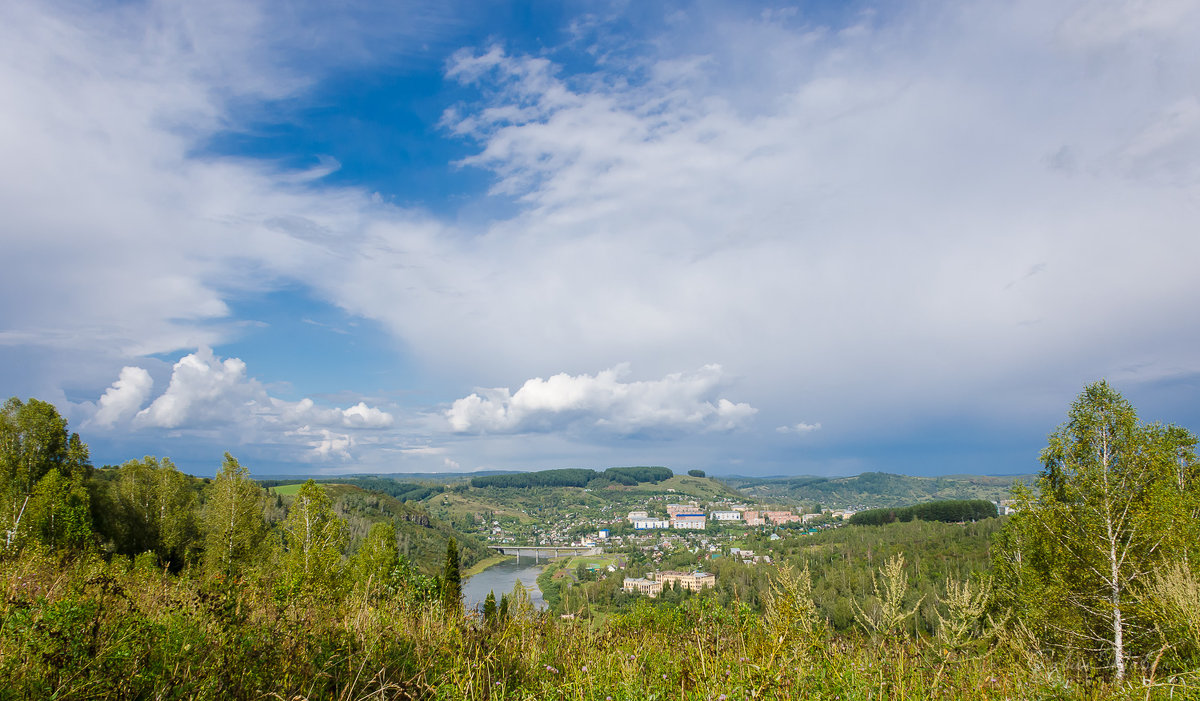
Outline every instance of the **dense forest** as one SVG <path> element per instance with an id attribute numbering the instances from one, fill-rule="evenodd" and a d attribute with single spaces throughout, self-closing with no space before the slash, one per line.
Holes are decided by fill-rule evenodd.
<path id="1" fill-rule="evenodd" d="M 995 503 L 985 500 L 946 500 L 925 503 L 899 508 L 872 509 L 855 513 L 850 519 L 850 523 L 856 525 L 880 525 L 898 521 L 905 522 L 913 520 L 952 522 L 975 521 L 998 516 Z"/>
<path id="2" fill-rule="evenodd" d="M 673 476 L 673 471 L 664 467 L 614 467 L 601 471 L 579 468 L 556 469 L 536 472 L 482 476 L 472 478 L 471 486 L 478 488 L 494 487 L 509 488 L 557 487 L 576 487 L 583 488 L 596 481 L 602 481 L 629 486 L 645 483 L 658 483 Z"/>
<path id="3" fill-rule="evenodd" d="M 180 474 L 166 459 L 146 458 L 108 469 L 91 469 L 86 446 L 48 403 L 10 399 L 0 412 L 0 681 L 0 698 L 405 699 L 681 699 L 824 698 L 833 699 L 1200 698 L 1200 472 L 1193 434 L 1177 426 L 1142 423 L 1127 401 L 1102 382 L 1086 387 L 1043 452 L 1037 490 L 1016 488 L 1017 515 L 963 524 L 916 520 L 787 537 L 749 536 L 744 549 L 773 553 L 773 562 L 748 565 L 735 556 L 711 560 L 718 587 L 695 594 L 672 588 L 656 601 L 620 593 L 612 580 L 583 570 L 557 578 L 557 605 L 571 620 L 534 610 L 520 588 L 478 613 L 463 611 L 458 583 L 467 546 L 450 537 L 436 562 L 418 566 L 402 555 L 397 524 L 413 524 L 414 506 L 355 487 L 303 483 L 292 495 L 269 494 L 229 455 L 214 479 L 198 480 Z M 684 551 L 654 567 L 695 566 Z M 349 513 L 370 513 L 379 520 L 352 527 Z M 652 566 L 633 560 L 630 573 Z"/>
<path id="4" fill-rule="evenodd" d="M 446 486 L 438 484 L 426 484 L 376 476 L 358 476 L 354 477 L 327 478 L 314 480 L 320 484 L 332 484 L 356 486 L 364 490 L 388 495 L 400 501 L 421 501 L 432 495 L 444 492 Z M 258 481 L 259 485 L 268 488 L 303 483 L 307 479 L 263 479 Z"/>

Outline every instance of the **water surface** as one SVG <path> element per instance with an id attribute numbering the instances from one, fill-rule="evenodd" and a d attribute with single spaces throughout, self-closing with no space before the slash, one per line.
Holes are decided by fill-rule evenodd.
<path id="1" fill-rule="evenodd" d="M 529 557 L 504 561 L 466 579 L 463 584 L 463 596 L 464 604 L 468 610 L 481 607 L 489 592 L 493 592 L 497 603 L 502 594 L 510 594 L 518 580 L 524 585 L 535 608 L 540 609 L 546 608 L 546 604 L 537 585 L 536 579 L 545 565 L 545 560 L 537 564 Z"/>

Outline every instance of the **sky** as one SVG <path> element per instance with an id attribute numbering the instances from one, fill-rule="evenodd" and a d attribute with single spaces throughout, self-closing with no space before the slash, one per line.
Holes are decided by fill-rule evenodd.
<path id="1" fill-rule="evenodd" d="M 440 472 L 652 465 L 746 475 L 1026 473 L 1084 385 L 1105 377 L 1145 418 L 1200 429 L 1200 275 L 1200 4 L 1194 0 L 890 0 L 886 2 L 484 2 L 467 0 L 348 2 L 11 0 L 0 7 L 0 395 L 52 401 L 87 442 L 97 466 L 158 454 L 197 476 L 214 474 L 227 450 L 260 475 Z"/>

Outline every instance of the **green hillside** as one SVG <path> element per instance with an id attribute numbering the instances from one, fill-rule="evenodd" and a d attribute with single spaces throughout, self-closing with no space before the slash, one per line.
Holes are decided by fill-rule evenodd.
<path id="1" fill-rule="evenodd" d="M 863 507 L 872 508 L 905 506 L 925 501 L 944 499 L 982 499 L 996 501 L 1010 498 L 1010 489 L 1015 481 L 1031 483 L 1034 475 L 1010 476 L 961 475 L 937 477 L 917 477 L 875 472 L 870 472 L 850 477 L 831 478 L 815 477 L 763 478 L 732 477 L 724 479 L 724 483 L 751 498 L 788 503 L 816 502 L 828 507 Z"/>
<path id="2" fill-rule="evenodd" d="M 346 521 L 350 531 L 350 552 L 356 551 L 374 523 L 390 521 L 396 529 L 400 553 L 406 557 L 424 573 L 432 575 L 440 571 L 444 561 L 448 541 L 452 537 L 456 539 L 460 549 L 462 566 L 467 568 L 492 554 L 483 542 L 471 535 L 458 532 L 448 523 L 430 515 L 423 504 L 400 501 L 390 495 L 365 490 L 358 486 L 339 484 L 324 485 L 339 513 Z"/>

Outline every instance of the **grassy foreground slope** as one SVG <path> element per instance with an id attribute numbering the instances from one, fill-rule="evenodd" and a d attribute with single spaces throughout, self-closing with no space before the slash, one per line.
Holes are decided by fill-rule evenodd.
<path id="1" fill-rule="evenodd" d="M 600 700 L 869 699 L 1200 699 L 1195 673 L 1121 684 L 1077 678 L 1015 637 L 1002 636 L 951 646 L 923 635 L 836 633 L 804 616 L 804 586 L 793 577 L 778 577 L 761 616 L 736 605 L 723 608 L 710 596 L 690 596 L 676 606 L 639 604 L 597 626 L 540 615 L 518 597 L 509 602 L 506 615 L 487 620 L 442 608 L 441 602 L 407 586 L 385 590 L 360 581 L 343 597 L 281 597 L 269 571 L 231 587 L 198 577 L 175 575 L 91 556 L 66 559 L 32 553 L 0 562 L 0 700 L 32 698 L 293 699 L 557 699 Z"/>

